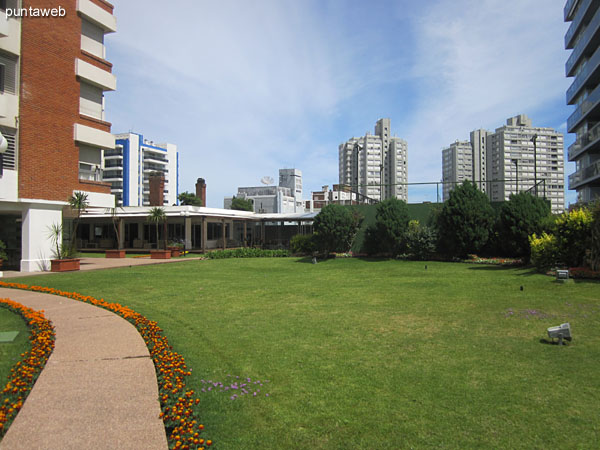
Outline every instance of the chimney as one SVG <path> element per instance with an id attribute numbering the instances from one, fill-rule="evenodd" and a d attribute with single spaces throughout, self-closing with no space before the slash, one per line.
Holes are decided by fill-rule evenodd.
<path id="1" fill-rule="evenodd" d="M 206 208 L 206 184 L 204 179 L 202 178 L 198 178 L 195 186 L 196 188 L 196 197 L 200 198 L 202 202 L 202 206 Z"/>
<path id="2" fill-rule="evenodd" d="M 165 179 L 162 173 L 155 172 L 150 175 L 149 180 L 149 186 L 150 192 L 149 196 L 150 202 L 150 206 L 158 206 L 162 207 L 164 204 L 164 191 Z"/>

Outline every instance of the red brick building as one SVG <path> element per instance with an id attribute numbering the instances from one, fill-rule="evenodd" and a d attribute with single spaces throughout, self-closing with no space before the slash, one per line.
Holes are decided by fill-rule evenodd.
<path id="1" fill-rule="evenodd" d="M 116 89 L 116 79 L 112 73 L 112 64 L 106 60 L 104 38 L 106 34 L 116 31 L 116 22 L 111 4 L 103 0 L 5 0 L 6 9 L 0 13 L 0 131 L 10 143 L 3 157 L 0 179 L 0 239 L 8 245 L 10 258 L 7 265 L 26 271 L 45 270 L 52 255 L 47 226 L 61 222 L 67 199 L 76 191 L 86 192 L 91 206 L 114 207 L 114 197 L 110 193 L 110 184 L 101 182 L 103 169 L 102 150 L 115 148 L 115 140 L 104 114 L 104 92 Z"/>

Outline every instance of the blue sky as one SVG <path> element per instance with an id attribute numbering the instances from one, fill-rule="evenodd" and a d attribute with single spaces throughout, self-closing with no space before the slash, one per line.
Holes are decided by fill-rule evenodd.
<path id="1" fill-rule="evenodd" d="M 222 207 L 223 197 L 235 194 L 238 186 L 257 186 L 265 174 L 277 178 L 279 168 L 294 167 L 303 171 L 305 198 L 325 184 L 338 183 L 338 145 L 349 138 L 371 132 L 378 118 L 390 117 L 393 133 L 408 141 L 409 182 L 436 181 L 441 179 L 441 149 L 457 139 L 467 139 L 471 130 L 482 127 L 491 130 L 503 125 L 507 118 L 524 112 L 536 126 L 549 126 L 566 134 L 566 119 L 574 107 L 565 105 L 565 92 L 571 81 L 564 76 L 564 64 L 570 53 L 564 49 L 564 35 L 569 25 L 563 22 L 564 0 L 484 0 L 370 1 L 282 0 L 228 1 L 182 0 L 169 3 L 152 0 L 113 0 L 119 30 L 106 38 L 107 58 L 113 63 L 119 86 L 116 92 L 107 93 L 107 117 L 114 132 L 135 131 L 154 141 L 176 143 L 180 153 L 180 191 L 193 191 L 197 177 L 207 179 L 207 206 Z M 435 188 L 421 189 L 409 189 L 409 203 L 436 199 Z M 567 190 L 567 203 L 576 201 L 574 193 Z M 575 136 L 565 135 L 565 151 Z M 574 171 L 572 163 L 566 164 L 566 176 Z"/>

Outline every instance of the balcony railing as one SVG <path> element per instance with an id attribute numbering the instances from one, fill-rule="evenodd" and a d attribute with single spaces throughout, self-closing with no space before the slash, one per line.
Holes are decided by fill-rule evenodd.
<path id="1" fill-rule="evenodd" d="M 568 0 L 564 8 L 564 20 L 566 21 L 568 20 L 569 14 L 573 6 L 577 0 Z"/>
<path id="2" fill-rule="evenodd" d="M 583 18 L 591 3 L 591 0 L 582 0 L 576 14 L 573 18 L 570 26 L 565 36 L 565 48 L 568 49 L 572 48 L 571 41 L 577 30 L 579 30 Z"/>
<path id="3" fill-rule="evenodd" d="M 568 152 L 568 157 L 569 161 L 574 161 L 576 157 L 580 155 L 587 146 L 600 138 L 600 122 L 591 128 L 588 132 L 583 135 L 578 139 L 569 147 Z"/>
<path id="4" fill-rule="evenodd" d="M 580 59 L 580 58 L 589 45 L 593 35 L 597 32 L 600 25 L 600 7 L 594 15 L 586 29 L 582 34 L 582 35 L 574 49 L 566 64 L 566 76 L 573 76 L 573 70 L 576 64 Z"/>
<path id="5" fill-rule="evenodd" d="M 594 90 L 576 109 L 567 120 L 567 128 L 568 132 L 573 132 L 574 127 L 584 118 L 587 113 L 597 105 L 600 100 L 600 84 Z"/>
<path id="6" fill-rule="evenodd" d="M 585 63 L 581 71 L 578 73 L 570 87 L 568 89 L 566 95 L 567 104 L 572 104 L 574 99 L 580 90 L 583 85 L 587 82 L 589 77 L 593 72 L 597 70 L 600 63 L 600 46 L 595 52 L 591 58 Z"/>
<path id="7" fill-rule="evenodd" d="M 600 178 L 600 161 L 596 161 L 596 162 L 574 173 L 569 176 L 569 189 L 574 189 L 585 183 L 589 182 L 596 178 Z"/>

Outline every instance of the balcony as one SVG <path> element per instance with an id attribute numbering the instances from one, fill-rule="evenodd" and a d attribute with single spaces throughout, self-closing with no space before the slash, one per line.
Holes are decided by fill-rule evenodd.
<path id="1" fill-rule="evenodd" d="M 148 156 L 144 156 L 143 161 L 145 162 L 157 164 L 162 165 L 167 165 L 168 163 L 169 162 L 165 159 L 159 158 L 158 156 L 150 155 L 146 155 Z"/>
<path id="2" fill-rule="evenodd" d="M 583 153 L 591 147 L 590 144 L 598 143 L 597 142 L 600 137 L 600 122 L 592 127 L 589 131 L 574 142 L 568 149 L 568 161 L 575 161 L 577 157 Z"/>
<path id="3" fill-rule="evenodd" d="M 571 11 L 573 7 L 578 0 L 568 0 L 564 8 L 564 21 L 568 21 L 572 19 L 571 15 L 572 11 Z"/>
<path id="4" fill-rule="evenodd" d="M 94 169 L 85 169 L 80 167 L 79 170 L 79 179 L 81 180 L 92 181 L 96 181 L 100 182 L 106 180 L 103 180 L 103 172 L 102 170 L 98 168 Z"/>
<path id="5" fill-rule="evenodd" d="M 573 39 L 582 24 L 583 20 L 586 15 L 589 8 L 592 3 L 592 0 L 581 0 L 579 6 L 575 15 L 572 20 L 571 24 L 565 36 L 565 49 L 573 49 Z"/>
<path id="6" fill-rule="evenodd" d="M 575 189 L 583 185 L 594 181 L 596 182 L 600 182 L 600 160 L 593 163 L 589 166 L 582 169 L 574 173 L 569 176 L 569 189 Z"/>
<path id="7" fill-rule="evenodd" d="M 585 53 L 598 46 L 598 39 L 600 36 L 600 7 L 594 15 L 586 29 L 582 34 L 582 35 L 574 49 L 566 64 L 566 76 L 569 77 L 574 76 L 575 69 L 581 58 Z"/>
<path id="8" fill-rule="evenodd" d="M 578 126 L 580 122 L 588 116 L 590 112 L 596 109 L 600 101 L 600 84 L 594 90 L 576 109 L 567 120 L 567 129 L 569 133 L 573 132 L 577 125 Z"/>
<path id="9" fill-rule="evenodd" d="M 574 104 L 574 100 L 584 86 L 587 84 L 595 85 L 599 81 L 600 75 L 600 46 L 594 53 L 592 57 L 585 63 L 581 70 L 577 75 L 571 85 L 567 90 L 566 97 L 567 104 Z"/>

